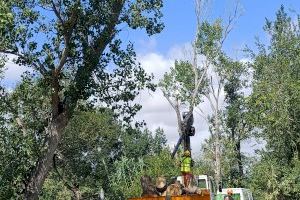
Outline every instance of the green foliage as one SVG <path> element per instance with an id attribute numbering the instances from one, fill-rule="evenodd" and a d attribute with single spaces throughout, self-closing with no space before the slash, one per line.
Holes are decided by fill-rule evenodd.
<path id="1" fill-rule="evenodd" d="M 152 145 L 152 153 L 154 154 L 158 154 L 163 151 L 163 149 L 167 144 L 167 139 L 165 133 L 164 135 L 164 130 L 162 128 L 158 128 L 155 130 L 155 134 L 153 138 L 152 136 L 151 147 Z"/>
<path id="2" fill-rule="evenodd" d="M 147 155 L 146 157 L 137 159 L 133 158 L 122 157 L 121 160 L 116 162 L 114 166 L 116 172 L 112 175 L 110 179 L 112 188 L 116 189 L 115 193 L 112 197 L 112 199 L 126 199 L 130 197 L 137 197 L 141 195 L 141 187 L 140 178 L 144 175 L 149 175 L 155 182 L 155 178 L 159 176 L 163 176 L 170 180 L 171 177 L 175 177 L 179 175 L 179 167 L 175 165 L 174 161 L 171 157 L 171 152 L 167 149 L 165 149 L 158 154 L 152 155 Z"/>
<path id="3" fill-rule="evenodd" d="M 10 9 L 9 4 L 10 1 L 4 2 L 6 1 L 1 1 L 0 4 L 0 34 L 3 35 L 7 31 L 9 31 L 13 23 L 13 15 Z M 0 40 L 0 49 L 2 49 L 6 47 L 8 40 L 7 42 L 7 38 L 3 37 L 1 37 Z"/>
<path id="4" fill-rule="evenodd" d="M 127 131 L 121 135 L 122 147 L 122 154 L 127 157 L 130 158 L 136 158 L 141 157 L 148 154 L 158 154 L 166 144 L 167 140 L 165 135 L 162 129 L 158 128 L 153 135 L 153 133 L 147 129 L 143 131 L 136 129 L 130 128 L 125 130 Z"/>
<path id="5" fill-rule="evenodd" d="M 275 200 L 276 199 L 296 199 L 300 198 L 299 193 L 299 169 L 300 167 L 299 162 L 300 161 L 295 158 L 290 166 L 282 166 L 278 165 L 278 161 L 276 159 L 268 157 L 268 158 L 264 157 L 262 160 L 254 164 L 249 180 L 252 191 L 254 191 L 254 194 L 257 199 Z"/>
<path id="6" fill-rule="evenodd" d="M 249 101 L 253 114 L 253 123 L 262 130 L 258 133 L 267 143 L 267 148 L 272 151 L 279 157 L 283 159 L 282 162 L 289 163 L 294 156 L 299 153 L 300 137 L 299 133 L 300 127 L 299 125 L 300 113 L 299 107 L 300 99 L 299 65 L 300 59 L 298 52 L 298 46 L 300 41 L 299 34 L 299 29 L 293 26 L 291 21 L 282 8 L 277 14 L 277 20 L 273 23 L 269 23 L 267 31 L 272 32 L 271 44 L 266 51 L 261 50 L 256 56 L 253 64 L 254 74 L 253 93 Z"/>
<path id="7" fill-rule="evenodd" d="M 140 182 L 140 177 L 146 173 L 155 176 L 159 173 L 164 174 L 170 174 L 173 170 L 164 163 L 167 159 L 171 167 L 173 162 L 170 158 L 170 152 L 165 149 L 166 139 L 162 129 L 157 129 L 153 135 L 148 129 L 142 131 L 137 129 L 129 128 L 124 129 L 114 118 L 112 112 L 106 111 L 88 110 L 90 111 L 77 111 L 67 127 L 63 136 L 63 141 L 58 150 L 58 154 L 55 159 L 56 169 L 46 181 L 42 193 L 43 199 L 51 199 L 53 195 L 61 196 L 65 195 L 68 199 L 74 194 L 67 188 L 76 184 L 78 185 L 82 198 L 92 198 L 98 196 L 101 189 L 105 191 L 105 196 L 109 199 L 122 199 L 134 195 L 140 195 L 141 191 Z M 52 183 L 59 182 L 58 188 Z"/>
<path id="8" fill-rule="evenodd" d="M 49 118 L 48 112 L 49 106 L 49 100 L 46 93 L 41 86 L 43 83 L 39 81 L 35 81 L 31 75 L 28 74 L 23 77 L 21 84 L 17 86 L 13 92 L 8 93 L 4 90 L 0 100 L 1 124 L 0 129 L 0 153 L 2 160 L 0 166 L 0 172 L 1 176 L 0 183 L 2 197 L 6 199 L 16 198 L 21 194 L 24 181 L 26 181 L 34 165 L 36 160 L 43 148 L 43 143 L 46 137 L 44 129 L 45 124 Z"/>
<path id="9" fill-rule="evenodd" d="M 144 0 L 140 1 L 121 1 L 117 0 L 101 2 L 89 1 L 74 1 L 68 0 L 55 3 L 55 7 L 48 1 L 9 1 L 5 8 L 14 19 L 11 30 L 1 32 L 1 38 L 6 38 L 7 45 L 0 50 L 19 55 L 17 62 L 32 67 L 43 75 L 44 79 L 51 85 L 53 78 L 53 71 L 56 67 L 56 73 L 60 73 L 58 77 L 60 87 L 59 90 L 62 97 L 68 96 L 68 103 L 70 108 L 75 108 L 78 99 L 86 99 L 92 94 L 97 96 L 100 103 L 104 103 L 121 114 L 125 115 L 124 119 L 128 121 L 134 114 L 126 116 L 128 112 L 136 113 L 141 107 L 134 104 L 132 106 L 127 103 L 135 97 L 140 89 L 146 87 L 153 90 L 154 86 L 149 81 L 153 78 L 147 75 L 137 62 L 135 53 L 132 44 L 124 45 L 117 35 L 120 31 L 118 24 L 127 23 L 130 28 L 145 28 L 149 36 L 162 31 L 163 25 L 160 21 L 162 14 L 160 10 L 163 1 L 159 0 L 149 2 Z M 67 56 L 67 60 L 60 65 L 63 53 Z M 120 15 L 115 17 L 117 10 L 120 9 Z M 49 13 L 49 9 L 54 11 Z M 34 40 L 38 37 L 39 41 Z M 117 103 L 122 101 L 123 104 Z"/>
<path id="10" fill-rule="evenodd" d="M 271 36 L 270 44 L 267 46 L 258 43 L 258 54 L 250 52 L 254 59 L 252 66 L 254 70 L 253 83 L 253 93 L 249 99 L 249 107 L 251 114 L 250 122 L 257 127 L 256 136 L 263 139 L 266 143 L 265 150 L 260 152 L 261 158 L 253 169 L 252 173 L 253 177 L 252 186 L 258 189 L 257 193 L 257 197 L 261 199 L 298 199 L 300 193 L 298 185 L 299 181 L 295 172 L 299 170 L 300 148 L 300 125 L 299 121 L 300 117 L 300 74 L 299 67 L 300 59 L 299 48 L 300 40 L 299 17 L 295 24 L 288 15 L 282 6 L 276 16 L 275 22 L 267 21 L 265 29 Z"/>
<path id="11" fill-rule="evenodd" d="M 250 138 L 250 125 L 246 123 L 247 117 L 247 111 L 245 99 L 243 92 L 243 88 L 244 90 L 246 85 L 246 80 L 243 78 L 248 75 L 246 69 L 245 65 L 238 61 L 230 61 L 226 68 L 224 83 L 225 99 L 226 106 L 223 115 L 225 135 L 222 142 L 224 146 L 223 161 L 222 167 L 224 184 L 227 187 L 242 187 L 245 183 L 244 166 L 243 166 L 246 159 L 242 154 L 241 149 L 241 143 L 246 139 Z"/>
<path id="12" fill-rule="evenodd" d="M 210 23 L 206 21 L 203 22 L 198 28 L 197 40 L 196 44 L 198 53 L 205 56 L 209 59 L 212 60 L 217 58 L 220 52 L 221 48 L 220 40 L 221 41 L 223 37 L 223 24 L 222 26 L 221 20 L 216 20 L 213 24 Z"/>
<path id="13" fill-rule="evenodd" d="M 89 198 L 98 193 L 102 187 L 106 193 L 110 193 L 113 189 L 107 183 L 110 176 L 115 173 L 114 165 L 122 155 L 128 157 L 129 159 L 142 157 L 149 154 L 154 155 L 158 154 L 162 151 L 166 143 L 166 138 L 162 129 L 157 129 L 153 135 L 149 130 L 143 131 L 131 128 L 122 128 L 121 124 L 115 119 L 113 112 L 103 108 L 95 109 L 87 104 L 81 103 L 67 127 L 63 136 L 62 141 L 57 151 L 56 165 L 59 175 L 54 170 L 47 179 L 42 191 L 41 198 L 46 199 L 51 199 L 55 196 L 59 199 L 64 199 L 69 198 L 73 195 L 66 185 L 78 184 L 81 193 L 84 198 Z M 43 149 L 46 133 L 43 128 L 49 118 L 48 111 L 50 103 L 47 97 L 47 88 L 41 80 L 35 78 L 28 74 L 23 79 L 21 83 L 13 92 L 1 97 L 1 118 L 2 122 L 0 138 L 0 142 L 1 146 L 0 150 L 3 160 L 0 165 L 1 178 L 0 183 L 2 189 L 0 194 L 7 199 L 14 198 L 12 199 L 21 198 L 23 185 L 22 181 L 28 177 L 27 172 L 32 170 L 36 160 Z M 20 127 L 16 121 L 16 117 L 20 117 L 21 123 L 27 127 Z"/>
<path id="14" fill-rule="evenodd" d="M 111 199 L 121 199 L 119 200 L 125 199 L 129 197 L 140 196 L 141 192 L 140 182 L 140 178 L 142 175 L 143 177 L 145 164 L 143 159 L 136 159 L 132 158 L 122 157 L 120 161 L 115 162 L 114 165 L 115 173 L 111 175 L 110 179 L 111 181 L 110 186 L 115 190 L 113 194 L 109 195 Z"/>
<path id="15" fill-rule="evenodd" d="M 72 198 L 72 192 L 64 185 L 63 181 L 59 179 L 60 178 L 56 176 L 55 173 L 50 173 L 49 177 L 46 179 L 43 188 L 43 190 L 40 196 L 40 199 L 45 200 L 55 199 L 58 200 L 71 200 Z"/>
<path id="16" fill-rule="evenodd" d="M 172 100 L 180 101 L 180 103 L 185 105 L 194 107 L 200 104 L 203 100 L 203 95 L 208 93 L 208 82 L 207 78 L 209 78 L 206 73 L 211 64 L 215 65 L 217 71 L 224 71 L 226 66 L 231 65 L 228 62 L 227 58 L 223 53 L 221 49 L 221 43 L 223 32 L 222 24 L 220 20 L 216 20 L 215 23 L 211 24 L 206 21 L 201 24 L 198 28 L 197 39 L 193 47 L 195 51 L 194 59 L 197 61 L 197 57 L 202 56 L 207 61 L 198 66 L 198 63 L 191 63 L 191 61 L 175 61 L 174 67 L 172 67 L 170 72 L 165 74 L 159 85 L 163 92 L 165 96 Z M 203 79 L 200 77 L 204 77 Z"/>
<path id="17" fill-rule="evenodd" d="M 178 176 L 180 173 L 179 168 L 176 164 L 176 160 L 175 162 L 174 159 L 171 158 L 171 153 L 169 149 L 165 149 L 155 156 L 147 155 L 145 158 L 146 167 L 146 171 L 145 174 L 147 174 L 151 177 L 165 176 L 166 178 L 170 178 L 176 176 Z"/>
<path id="18" fill-rule="evenodd" d="M 0 29 L 1 31 L 13 21 L 13 17 L 12 13 L 11 13 L 7 2 L 1 1 L 0 4 Z"/>
<path id="19" fill-rule="evenodd" d="M 119 156 L 121 149 L 119 140 L 121 133 L 121 127 L 114 119 L 111 114 L 104 112 L 105 113 L 89 112 L 78 112 L 72 119 L 66 128 L 63 137 L 61 145 L 59 147 L 59 154 L 56 160 L 58 169 L 61 174 L 64 174 L 64 177 L 69 184 L 69 185 L 78 184 L 81 191 L 85 196 L 99 192 L 99 188 L 105 187 L 105 181 L 107 181 L 107 177 L 113 161 Z M 89 188 L 85 195 L 84 188 Z"/>
<path id="20" fill-rule="evenodd" d="M 194 161 L 194 165 L 192 169 L 193 171 L 192 173 L 195 175 L 200 175 L 205 174 L 213 177 L 214 173 L 213 167 L 212 167 L 211 163 L 212 157 L 207 157 L 207 154 L 203 155 L 201 155 L 195 159 L 193 159 Z"/>
<path id="21" fill-rule="evenodd" d="M 161 21 L 162 14 L 160 10 L 163 4 L 161 0 L 150 1 L 146 0 L 137 0 L 85 1 L 77 0 L 49 1 L 43 0 L 21 1 L 0 1 L 0 53 L 17 55 L 16 63 L 30 67 L 37 76 L 31 77 L 26 76 L 18 88 L 6 96 L 5 103 L 1 102 L 3 111 L 1 127 L 1 154 L 6 155 L 0 170 L 4 175 L 0 184 L 6 187 L 2 192 L 12 198 L 17 192 L 22 193 L 21 188 L 26 189 L 25 193 L 33 195 L 35 199 L 51 166 L 51 160 L 55 150 L 57 155 L 62 154 L 66 161 L 66 178 L 72 182 L 77 181 L 85 187 L 93 188 L 90 193 L 103 182 L 92 184 L 91 180 L 103 172 L 97 172 L 100 162 L 111 163 L 123 148 L 118 149 L 121 132 L 119 123 L 111 123 L 116 116 L 123 118 L 123 123 L 128 125 L 141 106 L 132 102 L 141 89 L 147 88 L 151 90 L 156 89 L 151 82 L 153 77 L 145 72 L 137 61 L 132 43 L 125 44 L 121 41 L 119 35 L 125 25 L 133 29 L 142 28 L 150 35 L 161 32 L 163 25 Z M 90 113 L 77 113 L 80 109 L 80 103 L 89 100 L 89 108 L 98 105 L 108 108 L 113 114 L 108 117 Z M 63 130 L 70 119 L 76 121 L 76 129 L 69 128 L 63 136 Z M 66 122 L 60 127 L 51 125 L 56 124 L 58 115 Z M 34 180 L 42 170 L 38 170 L 45 169 L 40 182 Z M 12 174 L 7 173 L 9 168 L 16 169 Z M 56 129 L 57 134 L 53 134 L 51 127 Z M 99 156 L 99 147 L 104 152 Z M 18 155 L 14 162 L 12 159 L 14 155 Z M 45 165 L 38 169 L 38 164 Z M 30 187 L 33 182 L 38 185 Z M 62 162 L 58 170 L 62 170 Z M 59 149 L 55 149 L 60 143 Z M 2 144 L 8 148 L 2 148 Z"/>
<path id="22" fill-rule="evenodd" d="M 198 89 L 198 91 L 196 91 L 195 74 L 196 72 L 199 78 L 204 70 L 202 69 L 194 69 L 197 71 L 195 72 L 192 65 L 189 61 L 175 61 L 174 67 L 171 67 L 171 71 L 169 73 L 165 72 L 163 79 L 160 81 L 159 86 L 163 91 L 165 96 L 174 101 L 178 101 L 182 104 L 188 106 L 192 106 L 197 105 L 202 102 L 202 98 L 205 88 L 203 87 L 204 83 Z M 193 99 L 193 92 L 197 92 L 195 99 Z"/>

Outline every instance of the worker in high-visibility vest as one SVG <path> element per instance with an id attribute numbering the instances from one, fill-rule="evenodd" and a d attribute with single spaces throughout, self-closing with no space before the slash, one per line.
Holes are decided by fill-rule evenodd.
<path id="1" fill-rule="evenodd" d="M 193 164 L 192 157 L 191 159 L 191 154 L 189 150 L 186 150 L 183 155 L 182 158 L 180 165 L 181 163 L 181 171 L 183 178 L 184 185 L 185 187 L 189 187 L 192 177 L 191 168 Z"/>

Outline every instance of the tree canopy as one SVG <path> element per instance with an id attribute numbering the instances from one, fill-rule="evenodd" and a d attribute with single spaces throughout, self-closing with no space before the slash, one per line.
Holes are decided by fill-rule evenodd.
<path id="1" fill-rule="evenodd" d="M 133 43 L 123 38 L 122 33 L 126 31 L 134 32 L 138 29 L 148 36 L 160 33 L 164 29 L 162 6 L 163 0 L 9 0 L 0 2 L 0 80 L 2 81 L 7 60 L 28 68 L 14 88 L 5 87 L 0 81 L 0 197 L 5 199 L 98 199 L 104 195 L 107 200 L 124 199 L 141 195 L 140 177 L 147 174 L 153 178 L 164 176 L 168 181 L 179 176 L 178 157 L 173 158 L 164 130 L 160 127 L 149 128 L 145 122 L 136 121 L 135 116 L 143 108 L 135 99 L 144 89 L 154 91 L 153 75 L 147 73 L 140 63 Z M 194 175 L 207 174 L 214 177 L 216 184 L 225 187 L 249 187 L 257 200 L 289 200 L 300 199 L 300 50 L 300 16 L 293 18 L 282 6 L 277 12 L 274 20 L 267 20 L 263 28 L 268 36 L 267 42 L 256 41 L 256 49 L 245 48 L 248 63 L 231 57 L 223 46 L 239 14 L 238 4 L 227 22 L 221 18 L 212 20 L 201 18 L 203 1 L 196 0 L 196 19 L 197 31 L 187 59 L 177 59 L 158 85 L 175 112 L 179 135 L 183 135 L 185 119 L 181 115 L 181 111 L 188 111 L 188 115 L 198 112 L 208 124 L 210 136 L 203 141 L 198 141 L 201 151 L 200 155 L 194 155 Z M 243 142 L 255 139 L 265 144 L 250 157 L 242 151 Z M 205 113 L 199 106 L 205 102 L 210 106 L 212 113 Z"/>

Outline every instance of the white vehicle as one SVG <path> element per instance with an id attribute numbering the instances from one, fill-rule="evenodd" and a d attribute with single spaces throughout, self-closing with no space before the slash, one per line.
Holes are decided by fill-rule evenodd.
<path id="1" fill-rule="evenodd" d="M 244 188 L 230 188 L 233 190 L 233 194 L 232 196 L 234 200 L 253 200 L 252 192 L 248 189 Z M 217 195 L 217 196 L 216 200 L 224 200 L 224 198 L 227 194 L 227 189 L 229 188 L 226 188 L 222 189 L 222 192 L 218 192 Z"/>

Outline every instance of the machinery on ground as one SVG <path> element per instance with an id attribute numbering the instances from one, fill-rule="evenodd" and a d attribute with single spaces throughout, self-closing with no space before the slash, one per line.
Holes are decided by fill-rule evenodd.
<path id="1" fill-rule="evenodd" d="M 170 196 L 166 195 L 166 196 L 147 197 L 147 196 L 135 198 L 130 198 L 127 200 L 223 200 L 226 194 L 227 190 L 226 188 L 221 191 L 221 187 L 218 192 L 215 184 L 212 177 L 205 175 L 193 175 L 193 185 L 201 190 L 201 194 L 189 194 L 181 195 L 173 196 L 175 195 Z M 183 148 L 183 152 L 187 150 L 191 152 L 190 137 L 195 135 L 195 129 L 193 126 L 194 119 L 191 111 L 189 112 L 185 112 L 182 117 L 183 121 L 181 125 L 181 134 L 179 139 L 171 155 L 173 159 L 180 146 L 182 144 Z M 249 189 L 241 188 L 233 188 L 233 196 L 235 200 L 253 200 L 251 191 Z M 177 181 L 183 184 L 182 176 L 178 176 Z"/>
<path id="2" fill-rule="evenodd" d="M 213 187 L 212 182 L 211 182 L 209 177 L 205 175 L 201 175 L 199 176 L 195 176 L 196 184 L 194 185 L 199 186 L 201 190 L 201 194 L 190 194 L 175 196 L 174 195 L 170 196 L 166 195 L 167 196 L 147 197 L 147 196 L 135 198 L 130 198 L 127 200 L 170 200 L 168 199 L 175 200 L 211 200 L 211 192 Z M 191 151 L 190 141 L 190 137 L 195 135 L 195 128 L 192 126 L 194 121 L 192 111 L 188 112 L 184 112 L 182 117 L 183 121 L 181 125 L 181 134 L 179 139 L 173 151 L 171 156 L 173 158 L 178 150 L 180 145 L 182 144 L 183 146 L 183 150 L 186 151 L 186 150 Z M 180 176 L 176 179 L 181 183 L 183 182 Z"/>

